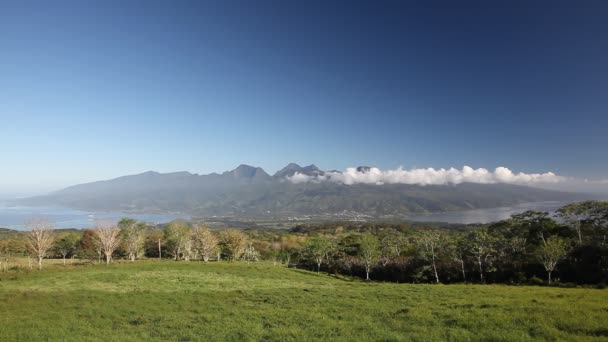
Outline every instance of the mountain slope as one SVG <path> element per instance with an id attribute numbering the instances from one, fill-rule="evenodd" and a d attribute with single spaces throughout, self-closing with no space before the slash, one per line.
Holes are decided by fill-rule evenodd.
<path id="1" fill-rule="evenodd" d="M 527 202 L 573 200 L 577 195 L 509 184 L 481 184 L 465 183 L 454 185 L 420 185 L 389 184 L 377 185 L 361 184 L 347 185 L 330 182 L 293 184 L 286 179 L 297 172 L 309 175 L 324 174 L 314 165 L 303 167 L 296 164 L 290 164 L 271 177 L 262 168 L 243 165 L 221 174 L 198 175 L 187 172 L 166 173 L 148 172 L 114 179 L 73 186 L 47 195 L 22 200 L 20 204 L 33 205 L 56 205 L 93 210 L 115 210 L 156 212 L 179 211 L 196 215 L 275 216 L 328 214 L 349 211 L 377 216 L 446 211 L 506 206 Z"/>

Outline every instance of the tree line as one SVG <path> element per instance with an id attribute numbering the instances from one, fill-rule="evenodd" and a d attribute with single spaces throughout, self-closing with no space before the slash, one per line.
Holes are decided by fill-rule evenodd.
<path id="1" fill-rule="evenodd" d="M 0 240 L 0 251 L 5 270 L 10 261 L 10 255 L 28 256 L 37 261 L 38 268 L 42 268 L 43 259 L 50 257 L 62 258 L 64 263 L 74 257 L 109 264 L 118 258 L 133 261 L 145 258 L 172 259 L 178 261 L 244 261 L 251 262 L 266 260 L 277 264 L 376 280 L 421 283 L 449 283 L 464 282 L 521 284 L 532 283 L 600 284 L 608 282 L 608 201 L 588 201 L 566 205 L 559 209 L 555 215 L 540 211 L 528 211 L 513 215 L 509 219 L 486 225 L 467 225 L 456 230 L 445 227 L 430 227 L 418 224 L 351 223 L 332 223 L 294 227 L 289 231 L 255 229 L 247 230 L 230 229 L 213 231 L 204 225 L 178 220 L 162 226 L 150 226 L 129 218 L 122 219 L 117 224 L 100 222 L 96 228 L 58 234 L 46 220 L 36 220 L 29 223 L 30 231 Z"/>

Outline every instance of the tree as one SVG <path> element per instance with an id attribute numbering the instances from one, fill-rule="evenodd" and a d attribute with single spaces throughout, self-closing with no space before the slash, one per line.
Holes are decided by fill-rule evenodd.
<path id="1" fill-rule="evenodd" d="M 68 234 L 56 242 L 56 250 L 62 255 L 63 261 L 63 265 L 66 266 L 66 256 L 73 253 L 76 248 L 78 241 L 78 237 L 73 234 Z"/>
<path id="2" fill-rule="evenodd" d="M 375 264 L 377 262 L 380 255 L 380 244 L 377 237 L 370 233 L 366 233 L 361 237 L 360 241 L 358 254 L 362 259 L 364 263 L 366 274 L 366 280 L 370 280 L 369 276 L 371 269 Z"/>
<path id="3" fill-rule="evenodd" d="M 578 244 L 582 244 L 582 234 L 581 230 L 582 220 L 588 219 L 593 206 L 594 201 L 587 201 L 583 202 L 577 203 L 572 203 L 562 207 L 557 210 L 558 217 L 560 217 L 574 229 L 577 235 L 578 240 Z"/>
<path id="4" fill-rule="evenodd" d="M 416 238 L 419 253 L 422 258 L 430 261 L 436 282 L 436 283 L 440 283 L 436 264 L 437 254 L 440 249 L 442 241 L 442 235 L 439 231 L 435 230 L 424 230 L 419 232 Z"/>
<path id="5" fill-rule="evenodd" d="M 100 264 L 103 254 L 103 250 L 100 242 L 94 229 L 85 229 L 80 240 L 78 244 L 77 251 L 81 257 L 86 258 L 92 261 L 97 260 Z"/>
<path id="6" fill-rule="evenodd" d="M 218 248 L 218 239 L 215 234 L 210 231 L 208 227 L 204 226 L 199 226 L 195 228 L 193 233 L 194 247 L 200 254 L 203 261 L 208 262 L 212 256 L 216 255 Z"/>
<path id="7" fill-rule="evenodd" d="M 135 261 L 138 256 L 140 252 L 143 248 L 145 243 L 145 224 L 141 223 L 134 219 L 128 218 L 122 218 L 118 224 L 120 231 L 121 238 L 130 261 Z"/>
<path id="8" fill-rule="evenodd" d="M 254 261 L 258 261 L 260 256 L 260 253 L 256 250 L 251 242 L 249 242 L 243 253 L 242 259 L 247 262 Z"/>
<path id="9" fill-rule="evenodd" d="M 466 281 L 465 261 L 467 257 L 468 251 L 468 247 L 466 241 L 462 235 L 458 235 L 450 239 L 449 244 L 449 250 L 451 258 L 455 261 L 459 263 L 461 269 L 462 277 L 463 281 L 467 282 Z"/>
<path id="10" fill-rule="evenodd" d="M 327 239 L 323 237 L 314 237 L 307 242 L 303 249 L 303 253 L 305 257 L 309 260 L 313 261 L 317 266 L 317 272 L 319 272 L 322 264 L 328 257 L 333 248 L 332 243 Z"/>
<path id="11" fill-rule="evenodd" d="M 551 284 L 552 280 L 551 276 L 557 265 L 562 258 L 567 254 L 568 248 L 568 242 L 562 238 L 555 236 L 551 236 L 553 237 L 548 238 L 541 248 L 539 253 L 540 259 L 544 267 L 548 274 L 548 283 Z"/>
<path id="12" fill-rule="evenodd" d="M 606 238 L 606 223 L 608 223 L 608 201 L 585 201 L 583 202 L 569 204 L 557 210 L 559 218 L 560 216 L 568 225 L 574 229 L 577 235 L 579 245 L 583 244 L 583 225 L 590 226 L 604 232 L 602 232 L 600 237 L 603 244 Z"/>
<path id="13" fill-rule="evenodd" d="M 36 219 L 29 222 L 28 224 L 31 230 L 29 236 L 29 246 L 34 255 L 37 257 L 38 263 L 38 269 L 42 270 L 42 261 L 53 245 L 54 236 L 54 227 L 47 219 Z"/>
<path id="14" fill-rule="evenodd" d="M 402 252 L 409 247 L 409 241 L 406 236 L 402 233 L 391 229 L 389 232 L 384 235 L 380 241 L 381 259 L 382 265 L 386 266 L 391 259 L 401 256 Z"/>
<path id="15" fill-rule="evenodd" d="M 240 259 L 244 253 L 248 245 L 248 237 L 240 231 L 233 229 L 228 230 L 220 232 L 220 240 L 226 254 L 231 261 L 235 261 Z"/>
<path id="16" fill-rule="evenodd" d="M 481 229 L 473 232 L 468 235 L 467 243 L 468 243 L 469 250 L 478 265 L 480 276 L 480 282 L 484 282 L 484 269 L 487 269 L 491 262 L 491 259 L 494 255 L 496 251 L 495 246 L 496 239 L 485 229 Z"/>
<path id="17" fill-rule="evenodd" d="M 120 230 L 117 225 L 109 222 L 99 222 L 94 230 L 96 236 L 104 255 L 105 255 L 107 266 L 112 260 L 112 256 L 117 247 L 119 246 L 121 241 L 120 236 Z"/>
<path id="18" fill-rule="evenodd" d="M 512 223 L 528 230 L 528 233 L 536 236 L 543 243 L 545 243 L 545 239 L 548 234 L 555 228 L 556 222 L 550 218 L 548 212 L 540 211 L 529 210 L 522 213 L 512 215 L 511 218 Z"/>
<path id="19" fill-rule="evenodd" d="M 165 238 L 166 244 L 168 248 L 172 253 L 176 261 L 178 260 L 183 253 L 184 249 L 191 247 L 191 230 L 187 223 L 180 221 L 182 220 L 177 220 L 170 223 L 165 230 Z"/>

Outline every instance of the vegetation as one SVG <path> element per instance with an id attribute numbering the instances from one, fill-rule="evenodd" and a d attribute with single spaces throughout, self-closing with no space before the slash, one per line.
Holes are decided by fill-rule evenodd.
<path id="1" fill-rule="evenodd" d="M 559 211 L 560 222 L 545 212 L 529 211 L 514 215 L 510 219 L 484 226 L 474 225 L 455 230 L 403 224 L 363 223 L 333 223 L 309 226 L 296 226 L 290 231 L 268 230 L 242 230 L 230 229 L 213 232 L 207 226 L 177 219 L 163 227 L 151 227 L 126 217 L 117 224 L 100 223 L 96 229 L 55 233 L 49 228 L 50 224 L 43 220 L 34 221 L 31 232 L 4 234 L 0 240 L 0 260 L 4 269 L 10 268 L 12 258 L 21 256 L 38 260 L 38 267 L 42 269 L 42 259 L 48 256 L 65 259 L 75 257 L 100 262 L 103 256 L 107 265 L 116 259 L 169 258 L 186 261 L 203 260 L 256 261 L 265 260 L 301 268 L 375 280 L 415 283 L 454 283 L 465 282 L 517 284 L 536 283 L 538 278 L 545 278 L 548 284 L 572 283 L 585 284 L 605 284 L 608 280 L 608 202 L 591 201 L 567 205 Z"/>
<path id="2" fill-rule="evenodd" d="M 48 263 L 42 271 L 16 271 L 0 274 L 0 341 L 30 341 L 51 340 L 74 341 L 152 341 L 343 340 L 412 340 L 417 341 L 472 340 L 510 341 L 543 340 L 606 340 L 608 333 L 605 319 L 608 312 L 608 291 L 595 289 L 489 285 L 453 285 L 403 284 L 371 282 L 273 265 L 269 262 L 250 263 L 232 262 L 116 261 L 111 265 L 91 264 L 64 267 L 60 259 Z"/>

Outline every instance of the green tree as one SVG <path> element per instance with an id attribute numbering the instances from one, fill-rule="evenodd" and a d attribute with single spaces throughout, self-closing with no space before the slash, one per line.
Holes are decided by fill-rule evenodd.
<path id="1" fill-rule="evenodd" d="M 459 264 L 462 275 L 462 279 L 466 282 L 466 276 L 465 263 L 469 252 L 468 248 L 467 241 L 463 235 L 459 234 L 458 235 L 454 235 L 449 238 L 447 247 L 450 255 L 451 259 L 455 261 Z"/>
<path id="2" fill-rule="evenodd" d="M 582 222 L 590 219 L 593 212 L 597 204 L 597 201 L 584 201 L 586 202 L 573 203 L 569 204 L 558 209 L 557 212 L 558 216 L 562 218 L 569 226 L 573 228 L 576 233 L 578 240 L 578 244 L 583 244 L 582 227 Z"/>
<path id="3" fill-rule="evenodd" d="M 538 239 L 541 243 L 545 243 L 546 239 L 556 227 L 556 222 L 550 217 L 548 212 L 529 210 L 519 214 L 515 214 L 511 216 L 511 223 L 527 230 L 528 234 Z"/>
<path id="4" fill-rule="evenodd" d="M 134 219 L 130 218 L 123 218 L 119 221 L 118 226 L 120 230 L 121 238 L 130 261 L 135 261 L 144 247 L 146 235 L 145 234 L 146 225 Z"/>
<path id="5" fill-rule="evenodd" d="M 377 237 L 370 233 L 366 233 L 361 236 L 358 252 L 359 255 L 363 261 L 365 267 L 366 275 L 366 280 L 370 280 L 369 275 L 372 268 L 377 262 L 380 255 L 380 245 L 379 241 Z"/>
<path id="6" fill-rule="evenodd" d="M 307 259 L 314 262 L 317 266 L 317 272 L 319 272 L 322 264 L 327 261 L 329 255 L 332 251 L 333 245 L 330 240 L 326 238 L 318 236 L 320 237 L 314 237 L 307 241 L 307 242 L 303 248 L 303 254 L 305 257 Z"/>
<path id="7" fill-rule="evenodd" d="M 496 243 L 497 239 L 486 230 L 488 229 L 480 229 L 470 233 L 467 237 L 467 243 L 469 252 L 473 257 L 478 266 L 480 277 L 480 282 L 485 282 L 484 271 L 489 271 L 492 264 L 492 259 L 495 255 L 496 251 Z"/>
<path id="8" fill-rule="evenodd" d="M 415 237 L 415 240 L 417 244 L 417 250 L 420 257 L 425 260 L 429 262 L 433 272 L 436 283 L 440 282 L 437 269 L 437 261 L 439 254 L 442 250 L 444 241 L 443 240 L 443 235 L 440 231 L 433 229 L 421 230 Z"/>
<path id="9" fill-rule="evenodd" d="M 541 261 L 544 267 L 548 274 L 548 283 L 551 284 L 552 280 L 551 276 L 557 265 L 561 259 L 567 255 L 568 249 L 568 243 L 566 240 L 556 236 L 551 236 L 553 237 L 548 238 L 545 243 L 541 247 L 539 255 Z"/>
<path id="10" fill-rule="evenodd" d="M 382 235 L 380 242 L 381 256 L 381 260 L 384 267 L 392 259 L 400 257 L 402 253 L 410 247 L 410 243 L 407 237 L 402 233 L 395 230 L 391 229 Z"/>
<path id="11" fill-rule="evenodd" d="M 187 248 L 191 240 L 191 230 L 190 226 L 186 223 L 180 220 L 176 220 L 171 222 L 170 222 L 165 230 L 165 237 L 164 239 L 168 249 L 173 255 L 176 261 L 179 260 L 182 255 L 185 248 Z"/>
<path id="12" fill-rule="evenodd" d="M 76 248 L 79 241 L 78 237 L 74 234 L 68 234 L 62 238 L 57 241 L 55 245 L 55 250 L 62 255 L 64 267 L 66 264 L 66 256 L 73 254 Z"/>

